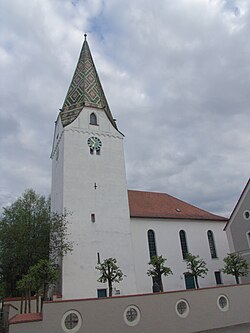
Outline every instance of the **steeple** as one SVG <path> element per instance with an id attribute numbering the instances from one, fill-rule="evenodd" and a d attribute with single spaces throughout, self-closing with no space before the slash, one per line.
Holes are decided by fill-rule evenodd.
<path id="1" fill-rule="evenodd" d="M 62 122 L 64 127 L 74 121 L 85 106 L 98 108 L 99 109 L 103 109 L 113 126 L 117 129 L 115 121 L 111 113 L 94 64 L 88 44 L 87 39 L 86 40 L 87 35 L 85 34 L 83 44 L 77 65 L 69 88 L 60 114 Z"/>

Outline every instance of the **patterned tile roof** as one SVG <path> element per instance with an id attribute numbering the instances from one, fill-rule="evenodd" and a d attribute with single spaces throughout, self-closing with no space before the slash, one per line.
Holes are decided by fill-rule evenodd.
<path id="1" fill-rule="evenodd" d="M 98 108 L 104 110 L 113 126 L 117 129 L 117 127 L 110 110 L 103 90 L 95 67 L 85 34 L 85 39 L 82 47 L 77 65 L 69 88 L 60 114 L 62 120 L 63 126 L 66 126 L 76 119 L 79 114 L 84 106 L 88 106 Z"/>
<path id="2" fill-rule="evenodd" d="M 130 213 L 130 217 L 149 218 L 176 219 L 191 219 L 208 220 L 223 221 L 227 221 L 227 219 L 223 217 L 213 214 L 189 204 L 174 197 L 164 193 L 148 192 L 129 190 L 128 194 Z"/>

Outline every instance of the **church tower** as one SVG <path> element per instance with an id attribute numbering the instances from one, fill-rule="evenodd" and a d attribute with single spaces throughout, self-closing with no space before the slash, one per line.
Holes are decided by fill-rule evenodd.
<path id="1" fill-rule="evenodd" d="M 119 266 L 126 276 L 120 284 L 115 284 L 115 294 L 123 295 L 136 293 L 135 274 L 133 261 L 130 225 L 123 145 L 123 135 L 118 129 L 110 110 L 95 67 L 85 34 L 85 38 L 74 74 L 62 108 L 56 121 L 52 154 L 52 190 L 51 194 L 52 206 L 52 211 L 62 213 L 65 209 L 71 213 L 68 217 L 69 222 L 68 231 L 74 244 L 72 253 L 65 256 L 62 261 L 62 269 L 61 290 L 63 299 L 104 296 L 107 285 L 97 282 L 100 273 L 95 268 L 98 263 L 109 257 L 116 258 Z"/>

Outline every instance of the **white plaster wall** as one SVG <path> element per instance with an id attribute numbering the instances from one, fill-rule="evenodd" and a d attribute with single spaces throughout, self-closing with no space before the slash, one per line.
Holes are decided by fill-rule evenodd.
<path id="1" fill-rule="evenodd" d="M 51 156 L 52 162 L 52 175 L 51 196 L 51 208 L 52 212 L 63 213 L 63 172 L 64 150 L 64 132 L 60 117 L 59 116 L 56 122 L 54 135 L 54 139 Z"/>
<path id="2" fill-rule="evenodd" d="M 78 332 L 81 333 L 85 332 L 92 333 L 100 332 L 103 333 L 126 333 L 130 332 L 137 333 L 173 333 L 210 332 L 245 333 L 250 331 L 249 315 L 250 301 L 249 295 L 250 289 L 250 285 L 235 285 L 233 286 L 228 286 L 188 291 L 183 291 L 122 297 L 86 300 L 79 300 L 52 302 L 45 302 L 43 309 L 43 320 L 38 322 L 23 322 L 16 324 L 10 325 L 9 333 L 43 333 L 47 332 L 60 333 L 64 332 L 61 325 L 63 316 L 67 311 L 72 310 L 78 311 L 82 319 L 82 325 Z M 126 309 L 132 305 L 137 306 L 140 312 L 140 320 L 138 324 L 134 326 L 127 326 L 123 316 Z M 175 309 L 177 301 L 185 299 L 188 304 L 190 310 L 186 318 L 179 317 Z M 229 299 L 229 307 L 228 311 L 222 311 L 218 308 L 217 301 L 222 294 Z"/>
<path id="3" fill-rule="evenodd" d="M 99 253 L 101 261 L 109 257 L 116 258 L 120 267 L 127 277 L 118 285 L 114 285 L 123 294 L 136 293 L 129 215 L 123 147 L 123 137 L 111 124 L 103 110 L 96 110 L 89 108 L 84 108 L 77 119 L 71 124 L 64 128 L 64 155 L 63 178 L 63 206 L 71 212 L 69 230 L 71 237 L 74 242 L 74 249 L 72 254 L 66 256 L 63 261 L 62 293 L 64 298 L 96 297 L 98 288 L 107 288 L 107 285 L 97 282 L 99 272 L 94 268 L 97 264 L 97 253 Z M 101 155 L 91 155 L 86 141 L 92 136 L 98 136 L 102 142 Z M 89 124 L 89 116 L 94 110 L 98 119 L 98 126 Z M 96 223 L 91 222 L 91 213 L 96 215 Z M 97 188 L 93 188 L 96 182 Z"/>
<path id="4" fill-rule="evenodd" d="M 247 220 L 244 216 L 244 211 L 250 211 L 250 183 L 249 183 L 242 196 L 235 209 L 231 218 L 230 219 L 228 224 L 226 228 L 227 235 L 229 240 L 230 248 L 231 252 L 239 252 L 243 254 L 250 251 L 250 246 L 249 239 L 247 235 L 250 230 L 250 219 Z"/>
<path id="5" fill-rule="evenodd" d="M 247 261 L 249 265 L 248 276 L 240 278 L 242 282 L 250 282 L 250 242 L 248 234 L 250 231 L 250 219 L 246 219 L 244 216 L 244 212 L 250 210 L 250 182 L 244 191 L 234 211 L 226 228 L 226 231 L 229 243 L 231 253 L 236 252 L 243 256 L 243 258 Z"/>
<path id="6" fill-rule="evenodd" d="M 123 148 L 123 137 L 111 124 L 104 111 L 85 107 L 77 119 L 71 124 L 63 128 L 59 117 L 55 129 L 55 138 L 52 154 L 52 210 L 62 212 L 65 207 L 71 214 L 69 218 L 69 231 L 74 242 L 74 248 L 73 253 L 66 256 L 63 261 L 62 284 L 63 298 L 96 297 L 97 289 L 108 287 L 96 281 L 100 273 L 94 268 L 97 264 L 97 252 L 102 260 L 109 257 L 115 257 L 126 276 L 120 284 L 114 285 L 123 294 L 151 292 L 152 288 L 152 279 L 146 275 L 149 258 L 147 231 L 152 228 L 155 232 L 156 242 L 158 255 L 162 255 L 168 259 L 167 264 L 172 268 L 174 276 L 163 277 L 164 290 L 185 289 L 185 282 L 183 274 L 186 270 L 186 265 L 182 258 L 179 236 L 179 231 L 183 229 L 186 233 L 189 252 L 200 255 L 207 263 L 209 270 L 208 275 L 203 279 L 199 279 L 201 287 L 215 285 L 214 272 L 223 267 L 223 259 L 229 251 L 226 235 L 223 231 L 224 222 L 141 219 L 129 219 L 127 189 Z M 98 136 L 102 142 L 101 155 L 90 155 L 87 141 L 90 136 Z M 213 231 L 218 258 L 211 259 L 207 236 L 208 229 Z M 89 124 L 89 116 L 94 110 L 98 119 L 98 126 Z M 234 278 L 222 275 L 223 283 L 234 283 Z M 91 222 L 91 213 L 96 215 L 96 223 Z M 59 148 L 59 157 L 56 161 L 56 152 Z M 97 188 L 93 188 L 96 182 Z"/>
<path id="7" fill-rule="evenodd" d="M 209 272 L 205 278 L 199 278 L 200 287 L 214 286 L 216 284 L 214 272 L 219 270 L 224 266 L 223 259 L 229 251 L 226 234 L 223 230 L 224 222 L 176 220 L 158 219 L 147 219 L 131 218 L 131 225 L 133 244 L 135 259 L 136 279 L 138 282 L 138 293 L 152 292 L 152 279 L 146 273 L 149 267 L 148 263 L 150 259 L 148 246 L 147 231 L 150 229 L 154 230 L 157 250 L 157 254 L 167 258 L 166 265 L 172 269 L 173 274 L 163 278 L 164 290 L 172 290 L 185 289 L 185 281 L 183 273 L 187 271 L 185 262 L 182 258 L 181 246 L 179 236 L 179 231 L 183 229 L 186 233 L 188 251 L 194 255 L 198 255 L 206 261 Z M 212 260 L 211 258 L 207 235 L 207 230 L 212 230 L 213 234 L 218 258 Z M 223 284 L 235 283 L 234 278 L 227 275 L 221 274 Z"/>

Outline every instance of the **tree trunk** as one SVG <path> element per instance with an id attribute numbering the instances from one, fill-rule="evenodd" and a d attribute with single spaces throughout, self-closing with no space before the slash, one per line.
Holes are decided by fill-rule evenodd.
<path id="1" fill-rule="evenodd" d="M 37 291 L 36 296 L 36 311 L 38 314 L 39 310 L 39 294 Z"/>
<path id="2" fill-rule="evenodd" d="M 112 297 L 112 288 L 113 290 L 112 286 L 112 282 L 110 281 L 108 281 L 109 295 L 109 297 Z"/>
<path id="3" fill-rule="evenodd" d="M 27 291 L 25 291 L 25 300 L 24 313 L 27 313 Z"/>
<path id="4" fill-rule="evenodd" d="M 48 283 L 44 283 L 44 288 L 43 295 L 44 301 L 47 301 L 48 299 L 48 288 L 49 284 Z"/>
<path id="5" fill-rule="evenodd" d="M 5 297 L 1 298 L 1 311 L 3 311 L 4 305 L 4 298 Z"/>
<path id="6" fill-rule="evenodd" d="M 238 274 L 235 274 L 236 283 L 239 284 L 240 282 L 239 283 L 239 278 Z"/>
<path id="7" fill-rule="evenodd" d="M 199 289 L 198 278 L 195 274 L 195 282 L 197 289 Z"/>
<path id="8" fill-rule="evenodd" d="M 40 310 L 42 313 L 43 309 L 43 302 L 47 300 L 47 290 L 48 284 L 46 283 L 44 283 L 43 288 L 43 294 L 41 298 L 41 310 Z"/>
<path id="9" fill-rule="evenodd" d="M 41 302 L 40 305 L 40 312 L 44 311 L 43 310 L 43 302 L 44 300 L 42 295 L 40 301 Z"/>
<path id="10" fill-rule="evenodd" d="M 31 292 L 29 289 L 28 294 L 28 310 L 30 314 L 31 312 Z"/>
<path id="11" fill-rule="evenodd" d="M 162 278 L 160 275 L 158 278 L 160 290 L 162 293 L 164 291 L 163 287 Z"/>
<path id="12" fill-rule="evenodd" d="M 23 293 L 22 291 L 21 297 L 21 301 L 20 310 L 20 314 L 24 313 L 23 312 Z"/>

